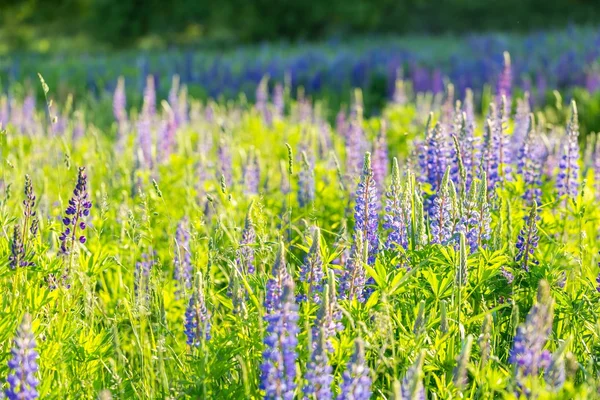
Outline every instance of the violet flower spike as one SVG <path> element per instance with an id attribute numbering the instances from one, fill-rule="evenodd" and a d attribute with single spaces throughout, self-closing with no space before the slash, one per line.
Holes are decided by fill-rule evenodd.
<path id="1" fill-rule="evenodd" d="M 38 371 L 37 361 L 39 356 L 36 350 L 36 343 L 34 334 L 32 330 L 31 317 L 29 314 L 25 314 L 16 334 L 11 351 L 11 358 L 8 362 L 9 372 L 7 379 L 8 385 L 4 393 L 9 400 L 33 400 L 39 397 L 37 389 L 40 383 L 36 376 Z"/>
<path id="2" fill-rule="evenodd" d="M 370 371 L 366 363 L 364 345 L 363 341 L 358 337 L 355 341 L 355 350 L 353 355 L 347 366 L 346 370 L 343 375 L 343 381 L 341 387 L 341 391 L 337 398 L 339 400 L 345 400 L 349 399 L 358 400 L 367 400 L 371 398 L 371 379 L 369 375 Z"/>
<path id="3" fill-rule="evenodd" d="M 199 275 L 199 281 L 198 286 L 190 298 L 185 314 L 184 331 L 187 338 L 186 340 L 186 344 L 192 347 L 199 347 L 202 341 L 207 341 L 211 339 L 211 330 L 210 315 L 207 309 L 205 300 L 204 289 L 201 275 Z"/>
<path id="4" fill-rule="evenodd" d="M 579 162 L 580 157 L 578 139 L 579 134 L 578 115 L 575 101 L 571 102 L 571 118 L 567 126 L 567 143 L 563 151 L 562 157 L 559 163 L 559 172 L 556 184 L 559 198 L 566 195 L 574 198 L 578 195 L 579 185 L 579 175 L 580 171 Z"/>
<path id="5" fill-rule="evenodd" d="M 296 369 L 298 337 L 298 307 L 294 301 L 294 288 L 293 279 L 288 275 L 282 285 L 282 293 L 280 303 L 280 307 L 267 314 L 265 318 L 267 325 L 264 341 L 263 362 L 261 366 L 261 373 L 260 388 L 265 391 L 265 399 L 274 399 L 293 400 L 296 388 Z"/>
<path id="6" fill-rule="evenodd" d="M 534 200 L 530 213 L 525 219 L 525 225 L 521 230 L 518 236 L 516 245 L 517 253 L 515 260 L 522 269 L 529 271 L 530 265 L 537 265 L 539 262 L 534 257 L 534 252 L 538 245 L 539 239 L 537 224 L 538 217 L 537 204 Z"/>
<path id="7" fill-rule="evenodd" d="M 69 205 L 65 212 L 65 216 L 62 221 L 66 228 L 59 237 L 61 243 L 60 250 L 61 254 L 71 254 L 77 241 L 82 244 L 86 242 L 86 237 L 83 233 L 86 227 L 85 219 L 89 216 L 92 203 L 89 199 L 89 195 L 87 187 L 87 176 L 85 172 L 85 167 L 80 167 L 78 173 L 78 180 L 71 199 L 69 201 Z"/>

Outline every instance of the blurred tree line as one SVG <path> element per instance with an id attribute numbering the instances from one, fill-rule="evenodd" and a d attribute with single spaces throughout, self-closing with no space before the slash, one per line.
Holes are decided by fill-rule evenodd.
<path id="1" fill-rule="evenodd" d="M 568 23 L 597 24 L 600 19 L 600 5 L 598 0 L 330 0 L 221 0 L 217 2 L 202 0 L 0 0 L 0 20 L 3 39 L 18 49 L 34 36 L 56 36 L 83 35 L 96 43 L 104 43 L 116 48 L 138 45 L 141 39 L 151 37 L 163 44 L 194 44 L 210 42 L 238 44 L 268 40 L 307 40 L 375 33 L 456 33 L 498 30 L 523 31 L 564 27 Z"/>

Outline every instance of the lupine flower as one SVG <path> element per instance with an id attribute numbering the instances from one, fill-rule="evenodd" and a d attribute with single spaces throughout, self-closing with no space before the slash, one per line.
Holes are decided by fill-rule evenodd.
<path id="1" fill-rule="evenodd" d="M 379 248 L 378 225 L 378 203 L 377 184 L 373 178 L 373 172 L 371 166 L 371 154 L 367 152 L 364 159 L 363 171 L 361 176 L 361 180 L 356 191 L 356 201 L 354 217 L 355 217 L 355 232 L 361 232 L 366 247 L 367 261 L 368 265 L 374 265 Z"/>
<path id="2" fill-rule="evenodd" d="M 367 144 L 364 132 L 362 126 L 362 112 L 360 108 L 356 113 L 360 113 L 348 123 L 346 139 L 346 172 L 349 178 L 352 179 L 359 173 L 363 155 L 367 147 Z"/>
<path id="3" fill-rule="evenodd" d="M 148 116 L 148 118 L 152 119 L 156 113 L 156 98 L 155 79 L 152 75 L 148 75 L 146 81 L 146 86 L 144 90 L 143 101 L 142 113 Z"/>
<path id="4" fill-rule="evenodd" d="M 449 243 L 454 237 L 453 226 L 454 228 L 454 223 L 452 219 L 453 211 L 453 201 L 451 195 L 451 183 L 449 180 L 449 170 L 446 170 L 437 194 L 434 199 L 431 209 L 431 224 L 430 228 L 431 234 L 431 243 L 435 243 L 445 245 Z"/>
<path id="5" fill-rule="evenodd" d="M 191 296 L 185 314 L 184 330 L 187 338 L 186 342 L 188 346 L 199 347 L 202 341 L 211 339 L 211 330 L 210 315 L 206 307 L 203 284 L 201 274 L 197 288 Z"/>
<path id="6" fill-rule="evenodd" d="M 11 358 L 8 363 L 9 371 L 7 381 L 9 386 L 4 393 L 9 400 L 30 400 L 37 399 L 39 395 L 37 388 L 40 383 L 36 376 L 38 369 L 37 360 L 39 356 L 36 350 L 36 343 L 34 333 L 32 332 L 31 317 L 29 314 L 25 314 L 16 334 L 11 351 Z"/>
<path id="7" fill-rule="evenodd" d="M 366 281 L 366 271 L 364 266 L 365 262 L 364 258 L 366 253 L 364 249 L 365 245 L 363 239 L 362 232 L 359 231 L 355 233 L 354 242 L 350 251 L 350 257 L 347 261 L 341 278 L 339 291 L 341 299 L 347 299 L 351 300 L 355 298 L 360 302 L 364 302 L 365 298 L 364 293 L 364 288 Z"/>
<path id="8" fill-rule="evenodd" d="M 494 150 L 496 153 L 497 169 L 497 175 L 499 182 L 503 182 L 510 177 L 512 159 L 510 149 L 510 136 L 507 135 L 506 131 L 506 127 L 508 124 L 508 118 L 510 115 L 510 105 L 506 105 L 507 101 L 506 97 L 502 96 L 500 105 L 497 114 L 494 119 L 493 128 L 493 136 Z M 491 112 L 493 112 L 495 108 L 491 107 Z"/>
<path id="9" fill-rule="evenodd" d="M 386 177 L 388 173 L 388 155 L 385 120 L 384 122 L 382 119 L 380 132 L 375 141 L 373 148 L 373 157 L 372 161 L 373 177 L 378 186 L 379 191 L 383 190 Z"/>
<path id="10" fill-rule="evenodd" d="M 359 337 L 355 341 L 355 351 L 347 366 L 346 370 L 343 375 L 343 382 L 341 386 L 341 392 L 338 396 L 337 400 L 345 400 L 349 399 L 356 400 L 368 400 L 371 396 L 371 379 L 369 375 L 369 369 L 366 364 L 364 346 L 363 342 Z"/>
<path id="11" fill-rule="evenodd" d="M 241 270 L 251 274 L 255 273 L 254 258 L 254 246 L 256 239 L 256 234 L 254 224 L 252 217 L 252 209 L 253 203 L 251 203 L 246 216 L 245 223 L 238 249 L 236 263 L 240 266 Z"/>
<path id="12" fill-rule="evenodd" d="M 508 52 L 503 53 L 504 60 L 503 69 L 498 79 L 496 91 L 496 102 L 500 107 L 502 104 L 504 115 L 510 115 L 511 108 L 512 80 L 512 75 L 510 54 Z M 504 103 L 502 103 L 502 97 L 506 98 L 505 99 Z"/>
<path id="13" fill-rule="evenodd" d="M 325 276 L 323 270 L 323 261 L 321 256 L 320 243 L 320 230 L 316 227 L 313 229 L 312 244 L 308 253 L 305 258 L 304 262 L 300 269 L 299 277 L 300 281 L 305 283 L 308 287 L 306 294 L 300 295 L 298 299 L 300 301 L 305 301 L 309 299 L 318 304 L 321 300 L 321 293 L 323 289 L 323 284 Z"/>
<path id="14" fill-rule="evenodd" d="M 412 214 L 410 197 L 411 191 L 407 182 L 407 188 L 403 191 L 400 179 L 400 174 L 398 161 L 394 156 L 392 170 L 392 182 L 388 189 L 385 210 L 383 228 L 389 230 L 389 232 L 386 244 L 387 249 L 394 249 L 398 246 L 404 249 L 408 249 L 409 239 L 409 230 Z"/>
<path id="15" fill-rule="evenodd" d="M 137 125 L 137 133 L 138 159 L 138 163 L 142 166 L 149 169 L 153 167 L 152 152 L 152 142 L 151 121 L 149 115 L 146 113 L 142 113 L 139 118 Z"/>
<path id="16" fill-rule="evenodd" d="M 186 228 L 186 220 L 179 221 L 176 231 L 176 252 L 174 262 L 174 272 L 173 279 L 177 282 L 178 288 L 176 292 L 176 297 L 179 297 L 183 291 L 191 289 L 192 285 L 192 267 L 190 247 L 190 235 Z"/>
<path id="17" fill-rule="evenodd" d="M 114 93 L 113 98 L 113 113 L 116 120 L 119 128 L 119 132 L 122 133 L 120 129 L 123 123 L 127 122 L 126 98 L 125 85 L 125 81 L 123 77 L 119 77 L 117 83 Z"/>
<path id="18" fill-rule="evenodd" d="M 282 118 L 284 114 L 285 105 L 284 92 L 284 88 L 281 83 L 277 83 L 274 88 L 273 93 L 273 108 L 274 116 L 278 118 Z"/>
<path id="19" fill-rule="evenodd" d="M 267 314 L 271 314 L 275 311 L 280 309 L 282 305 L 281 302 L 284 282 L 289 279 L 289 273 L 287 269 L 285 257 L 285 247 L 281 241 L 272 271 L 272 277 L 266 282 L 265 307 Z"/>
<path id="20" fill-rule="evenodd" d="M 456 274 L 455 278 L 455 282 L 459 289 L 467 285 L 468 279 L 467 256 L 467 245 L 465 236 L 463 232 L 459 232 L 459 262 L 457 266 Z"/>
<path id="21" fill-rule="evenodd" d="M 596 289 L 599 294 L 600 293 L 600 272 L 596 278 L 596 286 L 597 284 Z"/>
<path id="22" fill-rule="evenodd" d="M 487 119 L 485 124 L 484 137 L 481 166 L 482 171 L 487 175 L 488 191 L 493 194 L 497 182 L 499 181 L 498 172 L 499 163 L 498 158 L 498 154 L 496 150 L 496 144 L 497 142 L 494 137 L 494 130 L 491 119 Z"/>
<path id="23" fill-rule="evenodd" d="M 89 216 L 92 203 L 89 199 L 87 184 L 87 176 L 85 172 L 85 167 L 80 167 L 78 173 L 78 180 L 71 199 L 69 201 L 69 205 L 65 212 L 65 216 L 62 221 L 66 228 L 59 237 L 61 244 L 60 250 L 62 254 L 69 254 L 74 248 L 76 241 L 82 243 L 86 243 L 86 237 L 83 233 L 86 227 L 85 219 Z"/>
<path id="24" fill-rule="evenodd" d="M 333 379 L 333 370 L 329 362 L 326 345 L 326 335 L 325 328 L 321 326 L 316 342 L 316 346 L 312 349 L 310 361 L 307 366 L 305 377 L 307 382 L 303 389 L 304 395 L 308 398 L 313 398 L 323 400 L 332 399 L 331 386 Z"/>
<path id="25" fill-rule="evenodd" d="M 169 91 L 168 98 L 168 102 L 171 109 L 173 111 L 174 117 L 175 126 L 179 126 L 181 120 L 179 114 L 179 109 L 178 105 L 179 101 L 179 96 L 180 80 L 179 76 L 175 74 L 172 78 L 172 82 L 171 87 Z"/>
<path id="26" fill-rule="evenodd" d="M 401 387 L 401 394 L 399 400 L 426 400 L 425 391 L 422 379 L 422 369 L 424 361 L 424 351 L 421 351 L 414 362 L 408 370 L 402 380 Z"/>
<path id="27" fill-rule="evenodd" d="M 519 154 L 517 166 L 517 171 L 522 175 L 526 189 L 523 197 L 528 203 L 537 202 L 541 197 L 541 172 L 542 166 L 540 160 L 540 155 L 537 149 L 536 143 L 539 139 L 534 126 L 534 119 L 532 113 L 529 116 L 529 128 L 524 140 L 523 147 L 519 150 Z"/>
<path id="28" fill-rule="evenodd" d="M 268 77 L 265 76 L 260 82 L 257 86 L 256 91 L 256 108 L 257 110 L 265 120 L 268 120 Z"/>
<path id="29" fill-rule="evenodd" d="M 521 390 L 526 391 L 522 386 L 523 378 L 531 376 L 537 376 L 540 369 L 546 369 L 550 364 L 552 358 L 550 353 L 544 349 L 545 345 L 552 330 L 553 316 L 553 302 L 550 292 L 550 288 L 546 281 L 540 281 L 537 296 L 537 301 L 532 308 L 526 318 L 525 323 L 519 326 L 511 349 L 509 355 L 509 362 L 515 366 L 514 372 L 517 384 Z"/>
<path id="30" fill-rule="evenodd" d="M 231 186 L 233 181 L 232 172 L 232 161 L 230 151 L 228 146 L 223 138 L 221 138 L 218 148 L 218 157 L 219 167 L 218 169 L 219 173 L 219 177 L 224 177 L 227 186 Z"/>
<path id="31" fill-rule="evenodd" d="M 455 386 L 461 390 L 464 390 L 466 385 L 468 384 L 467 375 L 467 368 L 470 360 L 471 348 L 472 348 L 473 336 L 469 335 L 464 342 L 460 353 L 457 360 L 457 364 L 454 369 L 453 374 L 453 382 Z"/>
<path id="32" fill-rule="evenodd" d="M 578 138 L 579 134 L 578 117 L 575 101 L 571 102 L 571 118 L 567 128 L 567 143 L 564 149 L 559 165 L 559 172 L 556 183 L 559 196 L 569 195 L 571 197 L 577 197 L 579 186 L 579 149 Z"/>
<path id="33" fill-rule="evenodd" d="M 27 256 L 21 235 L 19 226 L 15 225 L 13 229 L 13 236 L 10 245 L 11 252 L 9 258 L 9 267 L 14 270 L 18 267 L 23 267 L 34 266 L 33 262 L 28 261 Z"/>
<path id="34" fill-rule="evenodd" d="M 422 181 L 430 184 L 432 190 L 437 191 L 441 185 L 447 163 L 446 144 L 444 139 L 445 135 L 441 124 L 437 123 L 433 129 L 428 129 L 431 122 L 432 116 L 430 115 L 427 123 L 426 132 L 426 142 L 423 150 L 419 155 L 419 161 L 423 174 L 421 177 Z"/>
<path id="35" fill-rule="evenodd" d="M 266 334 L 264 340 L 263 362 L 261 368 L 261 377 L 260 388 L 264 390 L 266 399 L 274 399 L 293 400 L 296 387 L 296 364 L 297 356 L 296 349 L 298 342 L 297 336 L 299 332 L 297 324 L 298 320 L 297 306 L 294 301 L 294 287 L 293 280 L 287 275 L 282 285 L 283 289 L 280 300 L 280 306 L 267 313 L 265 319 L 267 323 Z"/>
<path id="36" fill-rule="evenodd" d="M 175 145 L 177 125 L 174 114 L 173 110 L 169 110 L 166 117 L 162 122 L 159 132 L 158 141 L 158 149 L 159 161 L 165 162 L 173 152 Z"/>
<path id="37" fill-rule="evenodd" d="M 38 223 L 36 216 L 35 206 L 36 202 L 36 197 L 33 191 L 33 187 L 31 179 L 29 175 L 25 175 L 25 187 L 24 189 L 25 199 L 23 202 L 24 209 L 23 212 L 24 219 L 23 228 L 23 239 L 26 243 L 27 239 L 27 232 L 29 226 L 29 232 L 32 236 L 36 236 Z"/>
<path id="38" fill-rule="evenodd" d="M 514 281 L 514 275 L 508 270 L 503 266 L 504 267 L 501 267 L 500 271 L 502 275 L 506 280 L 509 285 Z"/>
<path id="39" fill-rule="evenodd" d="M 315 182 L 314 171 L 312 166 L 305 152 L 302 152 L 302 166 L 299 175 L 298 200 L 300 207 L 305 207 L 314 202 L 315 198 Z"/>
<path id="40" fill-rule="evenodd" d="M 537 204 L 534 200 L 529 216 L 525 218 L 525 225 L 521 230 L 518 236 L 516 246 L 517 250 L 517 254 L 515 259 L 519 266 L 526 271 L 529 271 L 530 264 L 537 265 L 538 261 L 533 256 L 539 240 L 537 224 L 538 215 L 537 214 Z"/>
<path id="41" fill-rule="evenodd" d="M 141 256 L 141 260 L 136 262 L 135 266 L 134 275 L 134 293 L 138 299 L 148 299 L 150 295 L 150 283 L 151 273 L 152 269 L 155 264 L 154 259 L 151 253 L 143 253 Z"/>
<path id="42" fill-rule="evenodd" d="M 319 330 L 323 328 L 325 337 L 327 349 L 331 352 L 333 351 L 333 346 L 330 339 L 345 328 L 341 323 L 342 313 L 337 303 L 336 298 L 335 278 L 330 270 L 329 283 L 324 285 L 323 294 L 323 300 L 320 307 L 313 325 L 312 332 L 313 337 L 315 337 L 319 334 Z"/>
<path id="43" fill-rule="evenodd" d="M 517 154 L 521 149 L 531 128 L 530 117 L 531 109 L 529 101 L 529 93 L 525 92 L 523 99 L 518 99 L 516 113 L 514 120 L 514 126 L 513 133 L 511 137 L 511 147 L 513 154 Z"/>
<path id="44" fill-rule="evenodd" d="M 565 356 L 565 351 L 567 342 L 565 342 L 559 349 L 552 354 L 551 360 L 548 366 L 545 371 L 544 376 L 546 382 L 552 391 L 556 392 L 560 390 L 564 385 L 566 379 Z"/>
<path id="45" fill-rule="evenodd" d="M 258 194 L 259 190 L 260 178 L 260 168 L 257 155 L 255 150 L 253 149 L 249 154 L 244 170 L 243 178 L 244 180 L 245 193 L 249 195 Z"/>
<path id="46" fill-rule="evenodd" d="M 482 180 L 478 181 L 472 185 L 464 207 L 463 224 L 466 238 L 470 248 L 470 252 L 473 253 L 478 249 L 485 246 L 485 243 L 489 240 L 491 232 L 491 217 L 488 200 L 487 191 L 487 175 L 483 173 Z"/>

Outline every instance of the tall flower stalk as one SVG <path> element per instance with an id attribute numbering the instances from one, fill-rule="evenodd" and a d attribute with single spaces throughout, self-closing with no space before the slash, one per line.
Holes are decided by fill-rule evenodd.
<path id="1" fill-rule="evenodd" d="M 8 362 L 9 372 L 7 379 L 8 385 L 4 393 L 9 400 L 33 400 L 39 397 L 37 389 L 40 383 L 37 377 L 38 368 L 37 361 L 39 356 L 36 350 L 36 343 L 34 334 L 32 330 L 31 317 L 29 314 L 25 314 L 16 334 L 11 351 L 11 357 Z"/>
<path id="2" fill-rule="evenodd" d="M 556 184 L 559 197 L 567 195 L 571 197 L 577 197 L 579 186 L 579 175 L 580 171 L 579 162 L 579 146 L 578 141 L 579 131 L 577 107 L 574 99 L 571 103 L 571 117 L 567 127 L 567 144 L 565 145 L 561 159 L 559 163 L 559 171 Z"/>
<path id="3" fill-rule="evenodd" d="M 371 379 L 369 375 L 369 369 L 366 363 L 364 345 L 362 339 L 358 338 L 355 341 L 355 350 L 353 355 L 347 366 L 346 370 L 343 375 L 343 381 L 341 387 L 341 391 L 337 398 L 339 400 L 353 399 L 354 400 L 368 400 L 371 396 Z"/>

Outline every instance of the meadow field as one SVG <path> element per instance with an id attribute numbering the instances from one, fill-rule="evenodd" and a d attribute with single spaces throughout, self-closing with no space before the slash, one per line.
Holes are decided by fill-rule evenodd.
<path id="1" fill-rule="evenodd" d="M 0 98 L 0 281 L 3 291 L 0 315 L 0 378 L 4 397 L 11 399 L 410 399 L 600 399 L 600 136 L 600 79 L 597 46 L 569 46 L 575 36 L 600 41 L 597 29 L 575 29 L 530 37 L 554 47 L 555 52 L 529 51 L 522 37 L 488 48 L 495 35 L 468 42 L 482 49 L 459 61 L 428 59 L 393 51 L 393 43 L 352 53 L 349 46 L 334 54 L 325 44 L 308 50 L 292 49 L 272 62 L 267 48 L 202 59 L 202 54 L 175 53 L 67 60 L 27 57 L 4 59 L 3 92 Z M 382 91 L 367 83 L 380 67 L 386 72 Z M 361 60 L 367 54 L 364 76 L 343 60 Z M 322 67 L 322 87 L 310 86 Z"/>

